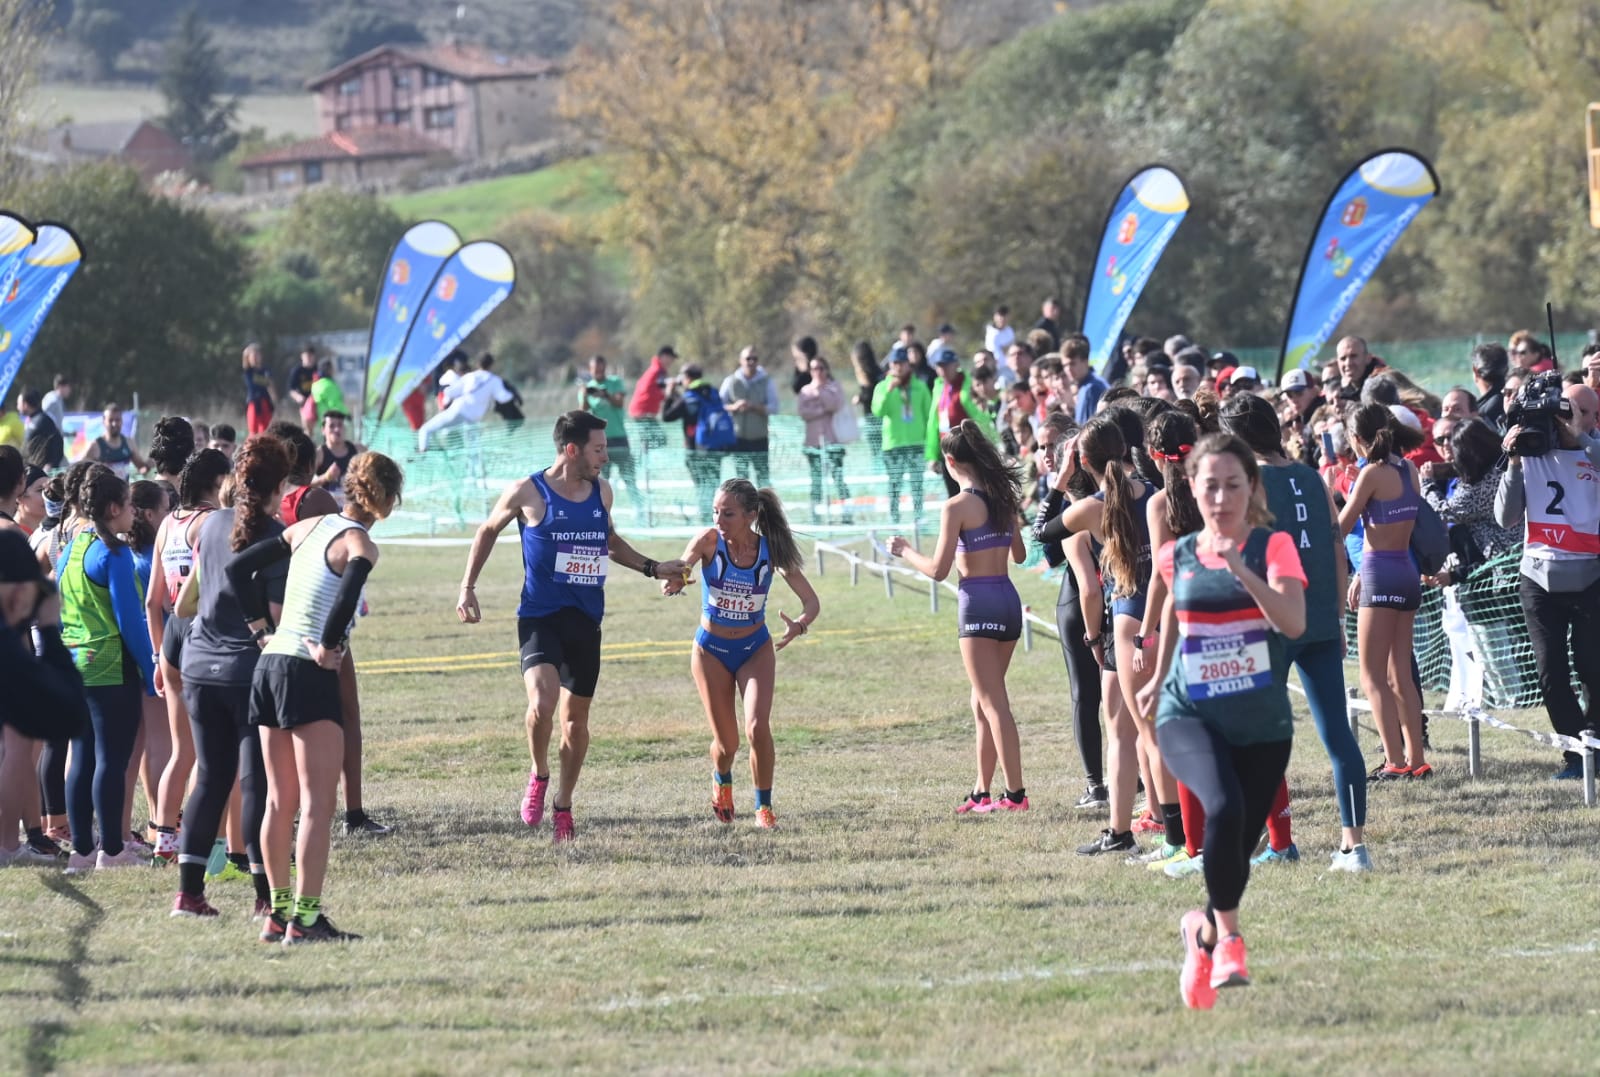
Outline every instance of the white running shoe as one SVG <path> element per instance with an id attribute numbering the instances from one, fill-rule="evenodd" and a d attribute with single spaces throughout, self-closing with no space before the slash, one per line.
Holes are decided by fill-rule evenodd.
<path id="1" fill-rule="evenodd" d="M 98 852 L 95 867 L 96 871 L 122 868 L 144 866 L 148 864 L 149 858 L 148 853 L 142 856 L 135 845 L 125 845 L 122 851 L 113 856 L 106 853 L 103 849 Z"/>
<path id="2" fill-rule="evenodd" d="M 64 872 L 67 875 L 73 875 L 86 874 L 93 871 L 96 865 L 98 850 L 85 854 L 78 854 L 74 851 L 70 853 Z"/>
<path id="3" fill-rule="evenodd" d="M 9 867 L 25 868 L 29 867 L 52 866 L 58 863 L 58 859 L 32 849 L 24 842 L 13 850 L 0 850 L 0 868 Z"/>
<path id="4" fill-rule="evenodd" d="M 1371 872 L 1373 868 L 1372 860 L 1364 843 L 1355 845 L 1350 851 L 1335 850 L 1331 855 L 1330 871 L 1357 873 Z"/>

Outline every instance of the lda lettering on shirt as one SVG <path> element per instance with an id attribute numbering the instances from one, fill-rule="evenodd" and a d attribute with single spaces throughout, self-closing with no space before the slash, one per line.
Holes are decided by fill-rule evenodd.
<path id="1" fill-rule="evenodd" d="M 1307 523 L 1309 518 L 1308 507 L 1303 500 L 1297 500 L 1295 505 L 1296 521 L 1301 524 Z M 1312 548 L 1308 533 L 1303 526 L 1299 531 L 1298 548 L 1307 549 Z M 1298 485 L 1297 479 L 1291 476 L 1288 480 L 1291 489 L 1298 499 L 1303 499 L 1305 495 Z"/>

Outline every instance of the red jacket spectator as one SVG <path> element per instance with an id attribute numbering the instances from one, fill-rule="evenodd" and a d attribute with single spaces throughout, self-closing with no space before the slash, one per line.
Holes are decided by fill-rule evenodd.
<path id="1" fill-rule="evenodd" d="M 652 357 L 645 372 L 637 381 L 629 406 L 629 417 L 636 419 L 653 419 L 658 416 L 666 398 L 666 386 L 669 376 L 665 358 L 677 359 L 675 352 L 669 347 L 662 349 Z"/>

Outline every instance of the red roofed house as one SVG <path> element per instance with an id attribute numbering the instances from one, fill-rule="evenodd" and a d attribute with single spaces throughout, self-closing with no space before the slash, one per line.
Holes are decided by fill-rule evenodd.
<path id="1" fill-rule="evenodd" d="M 35 156 L 54 163 L 64 164 L 115 159 L 132 166 L 148 182 L 164 172 L 186 172 L 193 166 L 192 156 L 181 142 L 164 129 L 147 119 L 109 122 L 63 124 L 45 131 Z"/>
<path id="2" fill-rule="evenodd" d="M 386 46 L 375 48 L 309 80 L 306 86 L 316 94 L 322 137 L 253 156 L 241 163 L 247 193 L 291 189 L 327 182 L 343 184 L 394 177 L 434 156 L 471 161 L 492 158 L 506 149 L 551 137 L 555 123 L 553 115 L 560 69 L 554 62 L 538 58 L 507 56 L 473 46 L 456 45 Z"/>

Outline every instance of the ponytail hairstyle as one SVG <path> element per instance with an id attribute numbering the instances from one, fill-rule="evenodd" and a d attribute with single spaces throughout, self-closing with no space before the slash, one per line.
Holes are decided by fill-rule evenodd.
<path id="1" fill-rule="evenodd" d="M 758 489 L 746 478 L 732 478 L 721 484 L 719 492 L 733 499 L 742 511 L 756 514 L 755 528 L 766 540 L 773 567 L 779 571 L 786 572 L 800 569 L 803 559 L 779 497 L 771 487 Z"/>
<path id="2" fill-rule="evenodd" d="M 1084 466 L 1098 477 L 1104 502 L 1101 530 L 1105 538 L 1105 549 L 1101 563 L 1115 580 L 1114 597 L 1130 597 L 1139 591 L 1143 582 L 1139 578 L 1140 536 L 1123 466 L 1128 454 L 1127 443 L 1119 422 L 1112 412 L 1121 411 L 1137 422 L 1137 417 L 1124 409 L 1108 409 L 1084 426 L 1079 442 Z"/>
<path id="3" fill-rule="evenodd" d="M 945 456 L 949 456 L 967 472 L 975 486 L 984 492 L 988 499 L 992 520 L 1010 528 L 1020 517 L 1022 502 L 1021 473 L 1018 466 L 1006 463 L 995 446 L 972 419 L 966 419 L 940 439 L 940 451 Z"/>
<path id="4" fill-rule="evenodd" d="M 1197 411 L 1197 427 L 1202 436 L 1221 432 L 1222 428 L 1220 420 L 1220 397 L 1210 386 L 1202 385 L 1195 393 L 1192 399 Z"/>
<path id="5" fill-rule="evenodd" d="M 216 449 L 204 448 L 191 455 L 185 464 L 179 478 L 179 500 L 181 508 L 190 509 L 197 508 L 208 494 L 217 489 L 231 470 L 231 464 L 226 454 Z"/>
<path id="6" fill-rule="evenodd" d="M 252 435 L 237 452 L 234 466 L 235 518 L 230 538 L 230 548 L 235 552 L 241 551 L 263 536 L 278 507 L 278 491 L 290 474 L 291 462 L 288 450 L 280 440 L 269 435 Z"/>
<path id="7" fill-rule="evenodd" d="M 148 480 L 138 480 L 130 485 L 130 498 L 135 510 L 159 512 L 164 517 L 171 509 L 171 488 L 167 483 Z M 156 536 L 156 527 L 136 514 L 129 532 L 129 544 L 136 549 L 146 549 L 153 546 Z"/>
<path id="8" fill-rule="evenodd" d="M 80 513 L 92 521 L 99 537 L 108 547 L 115 548 L 124 544 L 122 540 L 108 528 L 103 525 L 113 510 L 127 503 L 129 499 L 129 488 L 127 483 L 103 464 L 92 463 L 83 475 L 79 488 Z"/>
<path id="9" fill-rule="evenodd" d="M 1226 432 L 1240 439 L 1254 452 L 1261 456 L 1275 456 L 1283 453 L 1281 424 L 1275 409 L 1267 400 L 1254 394 L 1239 393 L 1231 397 L 1222 408 L 1222 423 Z"/>
<path id="10" fill-rule="evenodd" d="M 1199 531 L 1204 525 L 1184 470 L 1185 463 L 1199 440 L 1198 430 L 1193 420 L 1181 410 L 1173 409 L 1157 416 L 1150 424 L 1147 433 L 1150 455 L 1161 463 L 1165 482 L 1167 526 L 1175 537 Z"/>
<path id="11" fill-rule="evenodd" d="M 91 468 L 95 466 L 96 461 L 80 461 L 67 468 L 63 482 L 63 518 L 83 515 L 83 501 L 82 486 Z"/>
<path id="12" fill-rule="evenodd" d="M 150 451 L 150 459 L 159 474 L 168 475 L 179 474 L 195 448 L 195 440 L 193 428 L 187 419 L 177 416 L 169 416 L 161 419 L 156 425 Z"/>
<path id="13" fill-rule="evenodd" d="M 1251 527 L 1270 527 L 1274 519 L 1266 506 L 1260 466 L 1252 449 L 1240 438 L 1229 433 L 1204 435 L 1189 457 L 1185 469 L 1191 481 L 1197 474 L 1200 464 L 1206 457 L 1214 455 L 1231 455 L 1238 460 L 1252 488 L 1247 520 Z"/>
<path id="14" fill-rule="evenodd" d="M 1424 439 L 1420 433 L 1400 424 L 1387 406 L 1375 403 L 1362 406 L 1353 413 L 1348 422 L 1350 434 L 1368 447 L 1367 456 L 1368 464 L 1387 463 L 1393 458 L 1420 447 Z"/>
<path id="15" fill-rule="evenodd" d="M 368 451 L 359 454 L 352 460 L 343 480 L 343 486 L 348 502 L 355 505 L 362 511 L 379 519 L 386 518 L 402 501 L 404 475 L 398 463 L 384 454 Z"/>
<path id="16" fill-rule="evenodd" d="M 1129 444 L 1130 456 L 1137 472 L 1146 482 L 1158 489 L 1164 488 L 1165 479 L 1164 473 L 1160 463 L 1152 458 L 1146 446 L 1146 430 L 1153 419 L 1172 410 L 1172 405 L 1167 401 L 1154 397 L 1140 397 L 1122 406 L 1139 418 L 1139 429 L 1136 436 L 1127 420 L 1117 417 L 1119 424 L 1124 430 L 1124 435 Z"/>

